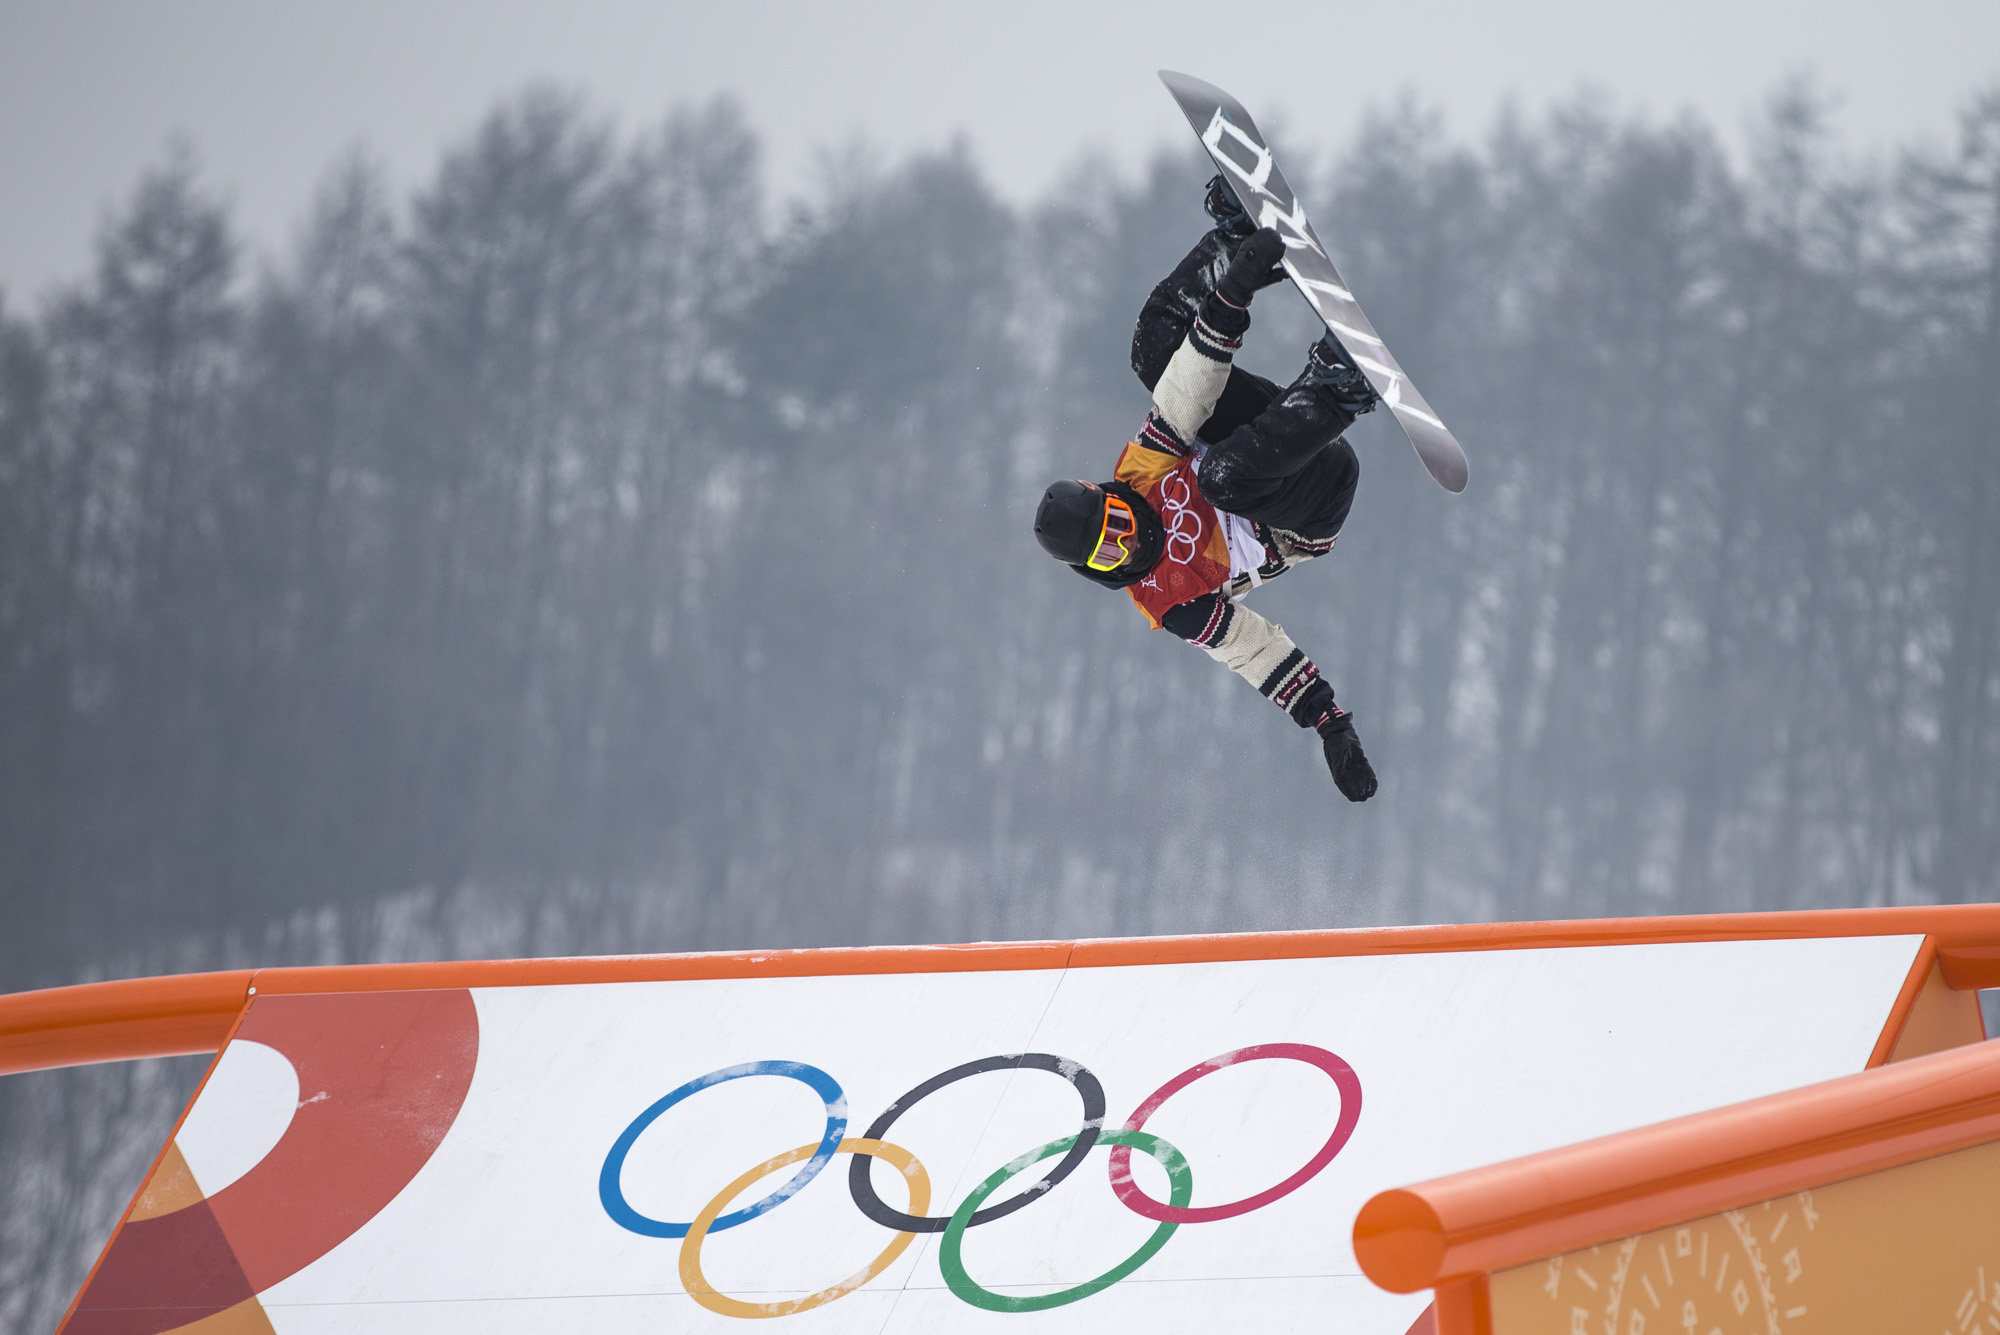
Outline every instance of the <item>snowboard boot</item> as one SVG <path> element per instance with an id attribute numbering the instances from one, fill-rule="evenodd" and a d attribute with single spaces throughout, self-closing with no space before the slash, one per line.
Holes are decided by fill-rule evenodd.
<path id="1" fill-rule="evenodd" d="M 1222 174 L 1218 173 L 1210 179 L 1204 201 L 1204 209 L 1216 223 L 1232 249 L 1255 232 L 1256 226 Z"/>
<path id="2" fill-rule="evenodd" d="M 1309 349 L 1307 365 L 1298 383 L 1319 390 L 1331 402 L 1352 417 L 1358 417 L 1372 410 L 1381 400 L 1363 373 L 1329 332 Z"/>

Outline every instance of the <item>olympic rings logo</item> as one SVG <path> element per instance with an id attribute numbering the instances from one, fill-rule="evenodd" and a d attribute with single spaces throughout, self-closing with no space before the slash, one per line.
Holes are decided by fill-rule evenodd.
<path id="1" fill-rule="evenodd" d="M 1158 495 L 1167 513 L 1165 526 L 1167 532 L 1166 557 L 1178 564 L 1187 565 L 1196 557 L 1203 532 L 1203 524 L 1199 514 L 1191 508 L 1193 493 L 1185 474 L 1177 471 L 1165 475 Z"/>
<path id="2" fill-rule="evenodd" d="M 801 1062 L 761 1060 L 715 1070 L 675 1088 L 636 1116 L 609 1149 L 599 1176 L 600 1203 L 616 1224 L 643 1236 L 681 1240 L 678 1271 L 688 1294 L 709 1311 L 740 1318 L 777 1318 L 821 1307 L 866 1284 L 893 1263 L 921 1232 L 941 1233 L 938 1262 L 947 1284 L 963 1301 L 986 1310 L 1013 1313 L 1047 1310 L 1081 1300 L 1132 1274 L 1163 1247 L 1180 1225 L 1230 1219 L 1264 1207 L 1304 1186 L 1335 1158 L 1354 1132 L 1361 1110 L 1361 1082 L 1346 1061 L 1326 1049 L 1298 1043 L 1267 1043 L 1238 1048 L 1188 1068 L 1147 1096 L 1118 1130 L 1105 1130 L 1105 1095 L 1097 1077 L 1078 1062 L 1046 1053 L 1003 1054 L 971 1061 L 933 1076 L 894 1100 L 859 1137 L 847 1137 L 846 1094 L 829 1073 Z M 1339 1094 L 1339 1116 L 1331 1135 L 1304 1165 L 1274 1186 L 1229 1203 L 1193 1207 L 1193 1171 L 1181 1151 L 1143 1126 L 1171 1097 L 1207 1074 L 1255 1060 L 1293 1060 L 1315 1067 L 1331 1078 Z M 736 1177 L 686 1223 L 651 1219 L 629 1205 L 620 1181 L 627 1157 L 640 1136 L 669 1109 L 709 1087 L 750 1076 L 775 1076 L 803 1083 L 822 1099 L 826 1120 L 820 1140 L 778 1154 Z M 1082 1115 L 1080 1131 L 1024 1153 L 983 1178 L 948 1214 L 931 1215 L 931 1180 L 916 1155 L 884 1138 L 894 1124 L 917 1103 L 957 1081 L 988 1072 L 1021 1069 L 1046 1071 L 1070 1083 L 1080 1099 Z M 969 1230 L 1025 1208 L 1072 1174 L 1096 1145 L 1110 1146 L 1109 1183 L 1118 1201 L 1158 1225 L 1134 1253 L 1095 1278 L 1053 1293 L 1014 1297 L 993 1292 L 972 1279 L 963 1261 L 964 1237 Z M 708 1235 L 748 1223 L 790 1199 L 841 1153 L 851 1155 L 848 1190 L 861 1214 L 896 1234 L 864 1268 L 829 1287 L 788 1302 L 750 1303 L 716 1291 L 701 1271 L 701 1249 Z M 1170 1184 L 1166 1202 L 1148 1195 L 1132 1177 L 1131 1154 L 1136 1149 L 1162 1164 Z M 905 1210 L 882 1201 L 869 1176 L 873 1159 L 885 1159 L 904 1179 Z M 761 1181 L 796 1164 L 800 1166 L 780 1187 L 741 1209 L 729 1208 Z M 1050 1158 L 1058 1163 L 1034 1182 L 996 1204 L 986 1204 L 1008 1184 Z"/>

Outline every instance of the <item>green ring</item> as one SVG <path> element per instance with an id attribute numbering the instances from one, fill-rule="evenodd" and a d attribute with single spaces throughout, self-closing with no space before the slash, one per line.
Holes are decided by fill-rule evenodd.
<path id="1" fill-rule="evenodd" d="M 1054 1293 L 1014 1298 L 993 1293 L 971 1280 L 962 1263 L 961 1243 L 974 1211 L 1009 1180 L 1038 1162 L 1067 1153 L 1080 1137 L 1074 1134 L 1017 1157 L 978 1185 L 955 1210 L 943 1234 L 939 1252 L 939 1267 L 952 1292 L 971 1305 L 996 1312 L 1017 1313 L 1047 1310 L 1083 1299 L 1127 1277 L 1154 1255 L 1179 1227 L 1177 1222 L 1162 1222 L 1135 1253 L 1097 1278 Z M 1164 1166 L 1170 1177 L 1170 1205 L 1175 1208 L 1185 1207 L 1192 1198 L 1192 1171 L 1183 1155 L 1166 1140 L 1139 1130 L 1101 1131 L 1097 1143 L 1103 1146 L 1126 1146 L 1148 1154 Z"/>

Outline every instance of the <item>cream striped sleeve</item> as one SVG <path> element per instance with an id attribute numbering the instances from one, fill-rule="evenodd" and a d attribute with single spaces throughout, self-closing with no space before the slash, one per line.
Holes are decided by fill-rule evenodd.
<path id="1" fill-rule="evenodd" d="M 1243 678 L 1267 698 L 1290 714 L 1319 678 L 1318 668 L 1277 624 L 1244 605 L 1216 595 L 1210 627 L 1192 641 L 1207 654 Z M 1303 726 L 1311 726 L 1315 719 L 1296 719 Z"/>
<path id="2" fill-rule="evenodd" d="M 1201 426 L 1208 420 L 1228 381 L 1234 354 L 1241 347 L 1242 336 L 1228 337 L 1219 332 L 1199 317 L 1171 359 L 1154 389 L 1154 418 L 1168 426 L 1183 444 L 1192 442 Z"/>

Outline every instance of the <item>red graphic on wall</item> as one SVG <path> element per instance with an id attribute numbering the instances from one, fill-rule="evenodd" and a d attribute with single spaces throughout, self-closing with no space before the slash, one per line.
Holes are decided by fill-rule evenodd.
<path id="1" fill-rule="evenodd" d="M 277 1145 L 245 1175 L 207 1197 L 190 1185 L 162 1212 L 136 1208 L 119 1229 L 64 1326 L 60 1335 L 156 1335 L 239 1308 L 244 1319 L 234 1329 L 270 1329 L 252 1299 L 349 1238 L 398 1195 L 436 1151 L 464 1103 L 478 1055 L 478 1023 L 470 992 L 457 990 L 257 997 L 234 1036 L 270 1046 L 290 1061 L 297 1075 L 301 1101 Z M 182 1163 L 173 1147 L 147 1193 L 173 1195 L 169 1166 Z"/>

